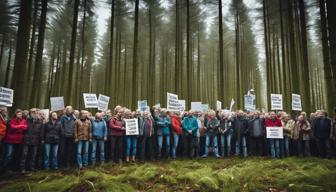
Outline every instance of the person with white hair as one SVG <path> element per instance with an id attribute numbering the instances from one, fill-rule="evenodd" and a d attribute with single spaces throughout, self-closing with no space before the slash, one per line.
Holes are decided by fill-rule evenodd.
<path id="1" fill-rule="evenodd" d="M 210 147 L 210 143 L 212 139 L 212 145 L 214 154 L 216 158 L 219 158 L 220 156 L 218 153 L 218 138 L 217 140 L 218 129 L 220 122 L 217 118 L 215 112 L 216 111 L 210 110 L 208 113 L 208 119 L 206 127 L 206 140 L 204 154 L 202 157 L 204 158 L 208 157 Z"/>
<path id="2" fill-rule="evenodd" d="M 96 162 L 96 149 L 98 144 L 99 150 L 99 159 L 102 165 L 105 161 L 105 148 L 104 143 L 107 139 L 107 125 L 104 119 L 103 118 L 103 113 L 98 113 L 100 112 L 96 113 L 95 118 L 92 122 L 92 143 L 91 162 L 92 166 L 94 166 Z"/>
<path id="3" fill-rule="evenodd" d="M 160 159 L 161 159 L 161 154 L 163 142 L 163 139 L 165 139 L 166 149 L 166 155 L 169 159 L 170 155 L 170 131 L 171 121 L 167 113 L 166 109 L 162 108 L 160 114 L 157 118 L 157 121 L 156 121 L 158 128 L 157 132 L 158 144 L 158 149 L 157 158 Z"/>
<path id="4" fill-rule="evenodd" d="M 199 145 L 197 133 L 199 128 L 196 117 L 193 115 L 193 111 L 191 109 L 188 113 L 188 116 L 184 117 L 182 125 L 183 129 L 183 134 L 184 152 L 184 156 L 186 157 L 190 157 L 190 158 L 194 157 L 198 158 L 199 156 L 198 151 L 199 153 Z"/>

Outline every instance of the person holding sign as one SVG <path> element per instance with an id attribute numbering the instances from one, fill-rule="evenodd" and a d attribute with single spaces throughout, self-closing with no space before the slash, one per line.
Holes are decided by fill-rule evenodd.
<path id="1" fill-rule="evenodd" d="M 169 159 L 170 155 L 170 131 L 171 121 L 169 117 L 168 115 L 167 117 L 167 113 L 166 109 L 163 108 L 160 113 L 160 114 L 157 118 L 157 124 L 158 128 L 157 132 L 158 142 L 158 155 L 157 153 L 158 159 L 161 159 L 161 154 L 163 142 L 163 139 L 165 139 L 166 149 L 166 155 Z"/>
<path id="2" fill-rule="evenodd" d="M 107 125 L 104 119 L 103 118 L 103 114 L 101 113 L 96 113 L 95 118 L 92 122 L 92 145 L 91 162 L 93 166 L 95 165 L 96 161 L 96 149 L 98 144 L 99 150 L 99 158 L 102 165 L 105 161 L 105 152 L 104 143 L 107 139 Z"/>
<path id="3" fill-rule="evenodd" d="M 211 110 L 208 114 L 208 120 L 206 126 L 206 135 L 205 152 L 203 156 L 201 157 L 206 158 L 208 155 L 210 146 L 210 142 L 212 139 L 213 149 L 214 149 L 213 151 L 216 158 L 218 158 L 220 157 L 218 153 L 218 142 L 217 137 L 218 129 L 220 122 L 216 117 L 215 111 Z"/>
<path id="4" fill-rule="evenodd" d="M 279 139 L 271 138 L 269 138 L 270 147 L 271 153 L 272 158 L 279 158 L 280 156 L 280 143 Z M 266 118 L 265 123 L 265 128 L 268 127 L 282 127 L 281 121 L 280 120 L 275 113 L 276 112 L 271 112 L 268 118 Z"/>
<path id="5" fill-rule="evenodd" d="M 127 109 L 125 112 L 124 121 L 125 122 L 126 119 L 131 119 L 135 120 L 135 122 L 133 120 L 132 125 L 133 128 L 135 128 L 131 130 L 135 132 L 131 134 L 133 135 L 127 135 L 128 133 L 126 128 L 126 135 L 125 137 L 126 143 L 126 162 L 129 162 L 130 160 L 133 162 L 135 161 L 137 149 L 137 143 L 139 130 L 137 129 L 139 129 L 137 125 L 139 124 L 140 118 L 138 119 L 135 114 L 132 114 L 131 110 Z M 127 129 L 128 128 L 127 123 L 124 123 L 126 126 Z M 136 120 L 137 122 L 138 120 L 138 124 L 136 124 Z M 132 156 L 131 153 L 131 148 L 132 150 Z"/>
<path id="6" fill-rule="evenodd" d="M 52 150 L 51 168 L 55 170 L 59 169 L 58 168 L 58 150 L 61 134 L 61 124 L 59 120 L 56 112 L 52 112 L 50 115 L 49 121 L 44 125 L 44 128 L 41 133 L 42 135 L 42 144 L 43 142 L 45 147 L 44 162 L 44 168 L 45 170 L 49 170 L 50 166 L 50 153 Z"/>
<path id="7" fill-rule="evenodd" d="M 308 157 L 310 156 L 310 134 L 311 128 L 310 124 L 307 120 L 303 115 L 299 115 L 298 119 L 293 130 L 293 132 L 292 137 L 296 144 L 297 148 L 298 156 L 301 157 L 305 156 Z"/>
<path id="8" fill-rule="evenodd" d="M 123 146 L 125 131 L 125 125 L 122 119 L 122 116 L 124 112 L 124 110 L 122 107 L 118 106 L 117 106 L 114 111 L 116 112 L 115 116 L 111 119 L 109 123 L 109 127 L 111 130 L 111 148 L 112 152 L 111 153 L 111 157 L 112 161 L 118 162 L 120 163 L 122 162 L 123 152 Z"/>
<path id="9" fill-rule="evenodd" d="M 92 127 L 91 122 L 88 118 L 88 111 L 82 110 L 80 113 L 80 118 L 75 121 L 74 137 L 77 144 L 77 164 L 80 169 L 84 166 L 84 167 L 88 165 L 88 155 L 89 141 L 92 142 Z"/>

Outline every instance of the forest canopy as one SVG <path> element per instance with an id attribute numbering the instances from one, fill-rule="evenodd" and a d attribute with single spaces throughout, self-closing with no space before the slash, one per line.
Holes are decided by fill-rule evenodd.
<path id="1" fill-rule="evenodd" d="M 160 103 L 166 104 L 167 92 L 177 94 L 180 99 L 185 99 L 188 109 L 191 101 L 199 101 L 209 104 L 211 108 L 216 108 L 216 100 L 223 101 L 223 108 L 228 108 L 232 99 L 236 100 L 235 109 L 244 108 L 244 96 L 252 88 L 256 96 L 257 108 L 270 109 L 270 97 L 272 93 L 283 95 L 284 111 L 291 111 L 292 93 L 301 95 L 303 110 L 309 112 L 324 108 L 330 113 L 336 105 L 336 15 L 336 2 L 332 0 L 132 0 L 65 0 L 61 1 L 49 0 L 0 0 L 0 85 L 15 90 L 13 108 L 28 108 L 33 107 L 50 108 L 49 97 L 64 96 L 66 104 L 70 104 L 77 108 L 84 108 L 83 93 L 95 93 L 110 96 L 110 107 L 121 105 L 136 108 L 138 100 L 147 100 L 150 106 Z"/>

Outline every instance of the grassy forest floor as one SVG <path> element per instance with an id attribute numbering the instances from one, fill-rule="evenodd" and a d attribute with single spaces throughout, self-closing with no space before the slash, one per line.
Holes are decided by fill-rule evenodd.
<path id="1" fill-rule="evenodd" d="M 24 175 L 16 174 L 8 174 L 0 177 L 0 191 L 16 192 L 17 191 L 66 191 L 81 192 L 86 191 L 310 191 L 336 191 L 336 160 L 330 160 L 315 158 L 289 158 L 276 160 L 265 158 L 252 157 L 247 159 L 233 158 L 216 159 L 212 158 L 196 160 L 184 160 L 137 163 L 122 164 L 122 165 L 109 163 L 93 168 L 87 168 L 80 171 L 77 169 L 54 171 L 41 171 L 30 173 Z"/>

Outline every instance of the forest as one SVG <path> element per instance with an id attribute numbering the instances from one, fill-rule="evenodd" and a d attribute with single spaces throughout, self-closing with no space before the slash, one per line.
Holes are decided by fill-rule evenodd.
<path id="1" fill-rule="evenodd" d="M 252 88 L 255 92 L 257 109 L 270 109 L 270 93 L 283 94 L 284 110 L 290 112 L 292 92 L 301 95 L 303 110 L 309 113 L 319 109 L 324 109 L 331 113 L 336 104 L 336 11 L 336 1 L 332 0 L 132 0 L 0 0 L 0 86 L 10 88 L 15 91 L 13 107 L 26 109 L 31 107 L 48 108 L 50 97 L 64 96 L 66 104 L 80 109 L 84 108 L 82 93 L 100 93 L 111 97 L 109 106 L 122 105 L 135 109 L 139 100 L 147 100 L 150 106 L 160 103 L 164 106 L 168 92 L 173 93 L 186 100 L 188 109 L 191 101 L 201 101 L 215 108 L 217 99 L 223 102 L 223 108 L 227 108 L 232 98 L 236 101 L 235 109 L 243 108 L 245 94 Z M 101 19 L 104 12 L 108 16 Z"/>

